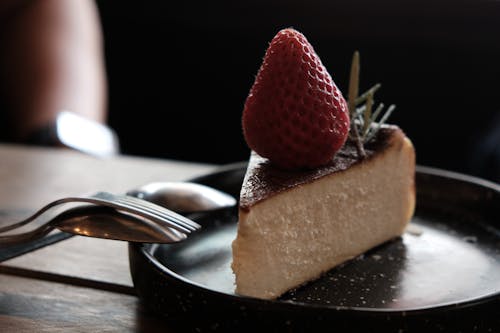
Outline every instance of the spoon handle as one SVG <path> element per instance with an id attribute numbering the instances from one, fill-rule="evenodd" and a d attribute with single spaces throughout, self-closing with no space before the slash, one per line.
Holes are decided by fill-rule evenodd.
<path id="1" fill-rule="evenodd" d="M 50 222 L 50 221 L 31 231 L 18 234 L 11 235 L 5 236 L 0 236 L 0 248 L 8 247 L 16 245 L 21 244 L 27 243 L 41 238 L 50 233 L 54 229 Z"/>

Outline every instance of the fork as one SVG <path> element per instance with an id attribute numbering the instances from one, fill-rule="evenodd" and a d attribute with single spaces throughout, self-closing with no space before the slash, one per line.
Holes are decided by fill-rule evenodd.
<path id="1" fill-rule="evenodd" d="M 93 195 L 77 197 L 67 197 L 52 202 L 46 205 L 29 217 L 16 223 L 0 228 L 0 233 L 4 233 L 8 231 L 14 230 L 26 225 L 34 221 L 51 210 L 64 204 L 73 203 L 89 203 L 98 206 L 110 207 L 121 213 L 127 213 L 151 221 L 161 228 L 173 229 L 178 232 L 171 233 L 172 243 L 180 239 L 174 236 L 181 234 L 184 238 L 192 232 L 199 229 L 200 225 L 189 219 L 166 208 L 141 199 L 125 195 L 114 194 L 106 192 L 99 192 Z M 32 231 L 19 234 L 4 236 L 0 236 L 0 245 L 12 244 L 16 240 L 23 240 L 32 239 L 43 236 L 49 232 L 50 221 Z"/>

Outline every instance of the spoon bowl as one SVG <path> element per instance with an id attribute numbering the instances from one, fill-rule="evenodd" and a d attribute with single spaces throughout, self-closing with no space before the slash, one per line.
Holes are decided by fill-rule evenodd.
<path id="1" fill-rule="evenodd" d="M 98 238 L 147 243 L 171 243 L 174 241 L 180 241 L 186 238 L 186 235 L 171 228 L 167 228 L 144 218 L 135 215 L 124 213 L 108 207 L 87 205 L 70 209 L 60 214 L 51 221 L 51 226 L 65 232 L 77 235 Z"/>
<path id="2" fill-rule="evenodd" d="M 147 243 L 171 243 L 173 239 L 180 241 L 187 237 L 173 229 L 164 227 L 141 217 L 120 212 L 106 207 L 90 206 L 83 206 L 71 209 L 57 216 L 51 223 L 53 227 L 65 232 L 84 236 Z M 129 191 L 126 194 L 160 205 L 181 214 L 197 213 L 214 211 L 234 207 L 238 201 L 232 196 L 226 193 L 204 185 L 190 182 L 154 182 Z"/>
<path id="3" fill-rule="evenodd" d="M 237 201 L 234 197 L 226 193 L 204 185 L 190 182 L 153 182 L 127 192 L 128 195 L 143 199 L 165 207 L 178 213 L 185 214 L 189 213 L 206 212 L 233 207 L 236 205 Z"/>

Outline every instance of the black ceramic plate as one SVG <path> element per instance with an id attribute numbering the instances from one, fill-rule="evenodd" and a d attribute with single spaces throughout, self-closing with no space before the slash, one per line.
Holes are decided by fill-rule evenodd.
<path id="1" fill-rule="evenodd" d="M 152 310 L 185 329 L 202 330 L 253 330 L 257 329 L 291 331 L 316 330 L 326 328 L 342 331 L 426 332 L 431 331 L 477 331 L 494 332 L 500 330 L 500 186 L 486 181 L 454 173 L 419 166 L 417 170 L 417 206 L 411 229 L 399 239 L 384 244 L 360 257 L 332 270 L 321 278 L 286 294 L 277 300 L 262 300 L 234 295 L 234 278 L 231 271 L 231 243 L 236 234 L 237 210 L 192 217 L 204 226 L 202 230 L 182 243 L 171 245 L 143 244 L 131 244 L 129 249 L 132 277 L 139 296 Z M 236 163 L 210 175 L 193 180 L 238 195 L 246 165 Z"/>

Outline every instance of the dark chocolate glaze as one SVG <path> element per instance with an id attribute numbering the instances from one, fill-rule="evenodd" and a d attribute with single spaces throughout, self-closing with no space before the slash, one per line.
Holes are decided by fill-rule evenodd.
<path id="1" fill-rule="evenodd" d="M 247 211 L 254 205 L 259 202 L 276 194 L 302 184 L 308 183 L 330 174 L 341 172 L 359 163 L 365 163 L 372 159 L 376 152 L 377 155 L 385 150 L 390 146 L 391 140 L 397 133 L 403 134 L 400 128 L 392 125 L 382 127 L 374 139 L 365 144 L 366 157 L 360 160 L 354 143 L 348 140 L 344 146 L 338 151 L 330 163 L 324 166 L 309 170 L 293 171 L 276 168 L 268 159 L 259 156 L 256 152 L 252 152 L 240 195 L 240 209 Z"/>

